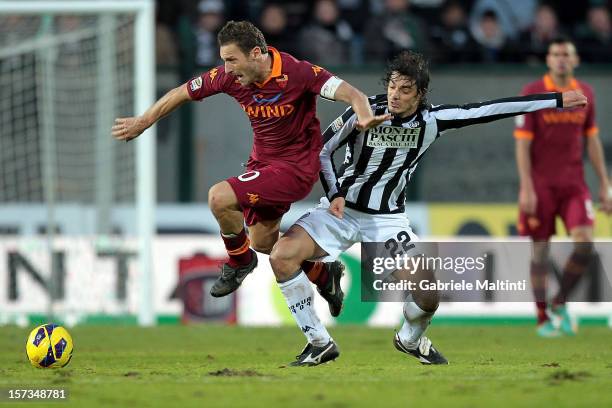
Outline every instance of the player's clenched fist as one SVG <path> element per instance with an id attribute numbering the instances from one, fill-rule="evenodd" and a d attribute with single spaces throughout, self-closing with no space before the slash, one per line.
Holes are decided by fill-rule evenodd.
<path id="1" fill-rule="evenodd" d="M 128 141 L 137 137 L 148 127 L 142 117 L 129 117 L 125 118 L 119 118 L 115 119 L 115 124 L 112 128 L 112 136 L 119 140 L 123 140 Z"/>
<path id="2" fill-rule="evenodd" d="M 586 96 L 580 91 L 573 90 L 571 91 L 567 91 L 562 93 L 563 103 L 563 108 L 584 107 L 587 105 L 588 101 Z"/>
<path id="3" fill-rule="evenodd" d="M 345 199 L 342 197 L 337 197 L 330 203 L 329 212 L 331 213 L 338 218 L 341 219 L 343 218 L 344 209 L 345 205 Z"/>

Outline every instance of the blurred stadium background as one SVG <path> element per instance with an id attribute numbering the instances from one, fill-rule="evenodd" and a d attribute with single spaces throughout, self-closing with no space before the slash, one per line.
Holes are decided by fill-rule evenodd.
<path id="1" fill-rule="evenodd" d="M 169 89 L 220 63 L 215 34 L 227 19 L 248 19 L 260 25 L 270 45 L 324 66 L 369 94 L 384 93 L 380 80 L 386 59 L 401 49 L 416 49 L 431 58 L 431 103 L 464 103 L 518 94 L 523 85 L 542 76 L 546 69 L 543 60 L 548 39 L 563 33 L 575 38 L 583 63 L 576 74 L 595 88 L 602 140 L 608 160 L 612 159 L 612 96 L 612 30 L 610 1 L 594 0 L 580 2 L 521 0 L 352 0 L 286 1 L 206 0 L 156 1 L 0 1 L 0 323 L 32 324 L 52 317 L 68 324 L 105 322 L 153 324 L 186 321 L 224 321 L 249 325 L 293 324 L 263 256 L 256 274 L 248 278 L 236 296 L 213 301 L 206 293 L 217 271 L 216 264 L 224 252 L 215 221 L 206 206 L 207 190 L 217 181 L 242 172 L 241 164 L 247 160 L 252 138 L 247 119 L 236 102 L 224 95 L 184 106 L 135 143 L 117 143 L 109 136 L 113 117 L 137 114 Z M 422 163 L 410 188 L 407 213 L 420 237 L 460 237 L 476 239 L 514 239 L 518 185 L 514 158 L 513 121 L 504 121 L 459 131 L 439 140 Z M 348 292 L 346 310 L 334 322 L 325 311 L 327 323 L 398 324 L 401 308 L 393 303 L 369 304 L 359 302 L 358 279 L 359 252 L 357 246 L 342 258 L 350 270 L 343 284 Z M 443 307 L 438 319 L 501 319 L 532 321 L 532 304 L 509 305 L 471 303 Z M 599 324 L 608 321 L 609 304 L 596 302 L 579 305 L 583 317 Z M 284 218 L 286 228 L 322 195 L 318 185 L 309 197 Z M 324 127 L 344 109 L 340 104 L 319 101 L 319 117 Z M 596 236 L 608 240 L 612 232 L 611 222 L 598 214 Z M 528 258 L 525 253 L 525 271 L 503 271 L 527 277 Z M 596 188 L 594 174 L 587 165 L 589 185 Z"/>

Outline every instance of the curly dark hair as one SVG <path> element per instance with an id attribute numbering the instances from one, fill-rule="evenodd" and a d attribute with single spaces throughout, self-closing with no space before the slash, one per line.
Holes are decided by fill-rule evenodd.
<path id="1" fill-rule="evenodd" d="M 263 33 L 253 24 L 247 21 L 232 21 L 227 22 L 220 31 L 217 36 L 219 46 L 221 46 L 233 43 L 237 45 L 240 50 L 246 54 L 249 54 L 252 49 L 258 46 L 265 55 L 269 51 Z"/>
<path id="2" fill-rule="evenodd" d="M 425 109 L 428 103 L 427 98 L 430 76 L 428 62 L 421 54 L 411 51 L 403 51 L 388 63 L 386 72 L 383 81 L 384 86 L 387 87 L 391 79 L 396 76 L 402 76 L 414 81 L 417 91 L 421 97 L 418 109 Z"/>

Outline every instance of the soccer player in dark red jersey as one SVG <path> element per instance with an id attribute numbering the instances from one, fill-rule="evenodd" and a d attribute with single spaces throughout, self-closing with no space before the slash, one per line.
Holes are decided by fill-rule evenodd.
<path id="1" fill-rule="evenodd" d="M 601 144 L 595 119 L 595 100 L 592 88 L 585 83 L 574 78 L 573 74 L 579 60 L 575 46 L 569 39 L 559 38 L 550 43 L 547 56 L 548 73 L 541 79 L 525 86 L 523 94 L 581 90 L 590 102 L 587 106 L 574 108 L 570 110 L 548 109 L 530 113 L 517 117 L 515 130 L 517 163 L 520 181 L 519 206 L 520 210 L 518 229 L 520 234 L 531 237 L 533 244 L 530 274 L 537 309 L 538 335 L 545 337 L 554 337 L 562 333 L 573 335 L 576 329 L 565 306 L 568 296 L 588 267 L 593 255 L 593 231 L 594 211 L 589 191 L 584 179 L 582 156 L 584 144 L 600 182 L 599 198 L 601 203 L 600 209 L 609 214 L 612 209 L 612 198 Z M 560 215 L 575 245 L 574 250 L 564 268 L 559 290 L 548 306 L 546 299 L 546 278 L 549 264 L 548 259 L 550 237 L 555 234 L 555 217 Z"/>
<path id="2" fill-rule="evenodd" d="M 250 120 L 254 135 L 254 142 L 245 173 L 218 183 L 209 190 L 209 206 L 219 224 L 229 259 L 223 266 L 221 275 L 211 290 L 212 296 L 224 296 L 236 290 L 245 278 L 257 265 L 256 251 L 268 254 L 279 237 L 281 217 L 289 210 L 291 204 L 306 197 L 317 180 L 320 168 L 319 154 L 323 145 L 319 122 L 316 116 L 316 96 L 348 103 L 357 114 L 359 126 L 367 130 L 388 119 L 389 115 L 374 116 L 367 98 L 362 92 L 320 67 L 295 58 L 268 46 L 262 33 L 252 23 L 229 21 L 218 34 L 221 57 L 225 63 L 170 91 L 139 117 L 117 118 L 111 134 L 119 140 L 130 140 L 140 135 L 143 131 L 187 101 L 199 100 L 218 93 L 225 93 L 233 97 L 241 106 Z M 341 310 L 343 294 L 339 284 L 342 268 L 340 263 L 305 262 L 302 266 L 329 304 L 331 314 L 337 316 Z M 244 227 L 245 222 L 248 227 L 248 236 Z"/>

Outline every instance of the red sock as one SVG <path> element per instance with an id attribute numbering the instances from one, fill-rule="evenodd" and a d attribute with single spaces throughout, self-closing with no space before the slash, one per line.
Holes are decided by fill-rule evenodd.
<path id="1" fill-rule="evenodd" d="M 546 313 L 546 302 L 536 302 L 537 312 L 537 324 L 539 325 L 549 320 L 548 316 Z"/>
<path id="2" fill-rule="evenodd" d="M 325 263 L 321 262 L 304 261 L 301 265 L 302 268 L 311 282 L 312 282 L 319 287 L 324 287 L 327 283 L 329 274 Z"/>
<path id="3" fill-rule="evenodd" d="M 532 288 L 537 310 L 537 323 L 538 325 L 549 319 L 546 313 L 546 297 L 547 277 L 548 267 L 547 263 L 538 263 L 532 262 L 530 266 L 530 275 Z"/>
<path id="4" fill-rule="evenodd" d="M 246 234 L 244 227 L 239 234 L 228 237 L 222 234 L 221 235 L 229 256 L 228 264 L 233 268 L 246 265 L 252 261 L 253 254 L 249 247 L 251 242 Z"/>

